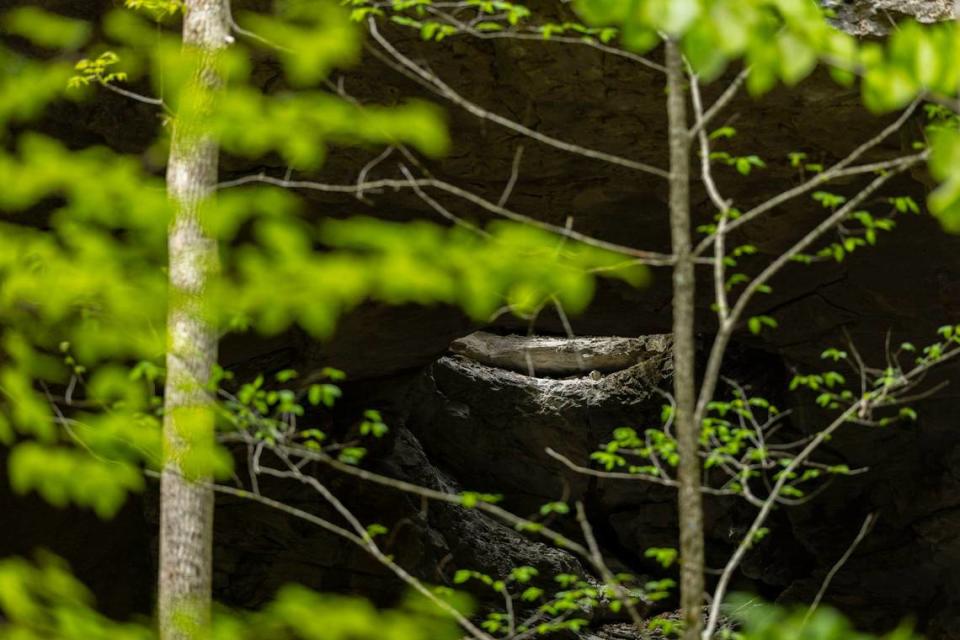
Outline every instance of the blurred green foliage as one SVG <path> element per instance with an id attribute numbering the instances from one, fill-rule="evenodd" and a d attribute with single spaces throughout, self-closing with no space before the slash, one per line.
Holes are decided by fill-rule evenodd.
<path id="1" fill-rule="evenodd" d="M 393 223 L 367 218 L 324 222 L 315 237 L 336 251 L 318 252 L 311 241 L 311 229 L 295 220 L 273 218 L 259 221 L 255 227 L 256 244 L 240 245 L 233 259 L 235 278 L 224 278 L 221 290 L 212 294 L 223 311 L 251 319 L 256 330 L 276 334 L 295 322 L 317 335 L 330 336 L 338 317 L 364 300 L 373 298 L 390 304 L 439 302 L 457 305 L 477 320 L 484 320 L 503 307 L 518 313 L 531 313 L 555 296 L 572 314 L 583 310 L 593 295 L 596 270 L 603 269 L 603 276 L 619 278 L 637 286 L 646 283 L 647 271 L 619 255 L 575 242 L 567 242 L 552 234 L 515 223 L 495 223 L 488 227 L 489 238 L 459 227 L 448 229 L 428 222 Z"/>
<path id="2" fill-rule="evenodd" d="M 455 624 L 450 618 L 439 614 L 416 597 L 410 597 L 399 608 L 380 610 L 361 598 L 320 594 L 298 586 L 289 586 L 281 589 L 269 605 L 256 612 L 235 612 L 224 609 L 216 610 L 212 630 L 204 636 L 212 640 L 450 640 L 460 637 Z M 39 555 L 36 564 L 20 559 L 0 560 L 0 635 L 7 640 L 152 640 L 158 636 L 151 623 L 118 623 L 96 613 L 92 596 L 84 586 L 74 578 L 63 561 L 46 553 Z M 458 596 L 451 601 L 462 611 L 469 611 L 468 601 Z"/>
<path id="3" fill-rule="evenodd" d="M 343 10 L 335 3 L 307 0 L 290 0 L 278 4 L 277 15 L 244 12 L 239 15 L 240 22 L 269 43 L 280 43 L 279 56 L 290 82 L 295 86 L 311 86 L 326 78 L 332 69 L 354 63 L 359 57 L 362 45 L 362 35 L 349 21 Z"/>
<path id="4" fill-rule="evenodd" d="M 886 634 L 876 635 L 858 632 L 844 616 L 832 609 L 824 607 L 818 608 L 811 614 L 807 607 L 785 607 L 775 606 L 749 599 L 744 596 L 731 598 L 732 617 L 740 628 L 735 632 L 728 632 L 725 636 L 742 640 L 919 640 L 919 636 L 912 631 L 909 625 L 904 625 Z"/>
<path id="5" fill-rule="evenodd" d="M 230 611 L 222 608 L 215 611 L 211 640 L 450 640 L 462 636 L 454 621 L 417 595 L 408 596 L 396 609 L 378 609 L 361 598 L 320 594 L 299 586 L 283 587 L 272 602 L 258 611 Z M 34 563 L 20 558 L 0 560 L 0 636 L 10 640 L 153 640 L 157 635 L 150 622 L 118 623 L 95 612 L 92 595 L 70 572 L 65 562 L 47 553 L 39 553 Z M 717 637 L 739 640 L 919 640 L 907 625 L 880 636 L 857 632 L 843 616 L 830 608 L 819 608 L 811 615 L 806 608 L 785 608 L 738 596 L 731 600 L 729 619 Z M 570 574 L 556 577 L 566 589 L 546 604 L 560 612 L 579 611 L 586 601 L 595 603 L 599 591 Z M 439 589 L 459 612 L 469 615 L 471 607 L 467 597 Z M 668 616 L 651 619 L 650 627 L 671 635 L 677 628 Z M 486 578 L 491 587 L 501 592 L 506 587 L 482 575 L 467 572 L 457 578 L 458 583 Z M 490 613 L 484 626 L 492 633 L 502 632 L 502 615 Z M 561 616 L 556 630 L 548 623 L 538 634 L 580 627 Z M 530 567 L 515 569 L 508 581 L 528 582 L 522 572 L 537 575 Z M 543 597 L 542 590 L 528 587 L 523 600 L 537 601 Z"/>

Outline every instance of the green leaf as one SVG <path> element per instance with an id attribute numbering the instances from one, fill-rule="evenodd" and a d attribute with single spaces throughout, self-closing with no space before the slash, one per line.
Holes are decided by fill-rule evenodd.
<path id="1" fill-rule="evenodd" d="M 733 138 L 736 134 L 736 129 L 730 126 L 725 126 L 717 129 L 710 133 L 709 139 L 713 140 L 720 139 L 728 139 Z"/>
<path id="2" fill-rule="evenodd" d="M 774 318 L 767 316 L 762 315 L 758 316 L 755 316 L 748 319 L 748 328 L 750 332 L 758 336 L 764 327 L 777 328 L 778 324 Z"/>
<path id="3" fill-rule="evenodd" d="M 643 557 L 655 559 L 663 568 L 669 568 L 676 560 L 678 556 L 678 551 L 673 548 L 659 548 L 653 547 L 645 550 Z"/>
<path id="4" fill-rule="evenodd" d="M 286 369 L 280 371 L 276 373 L 274 377 L 277 382 L 284 383 L 292 380 L 297 377 L 297 371 L 290 369 Z"/>
<path id="5" fill-rule="evenodd" d="M 899 412 L 899 418 L 915 422 L 917 420 L 918 416 L 916 411 L 909 407 L 902 407 Z"/>
<path id="6" fill-rule="evenodd" d="M 525 602 L 533 602 L 543 597 L 544 591 L 543 589 L 536 587 L 527 587 L 521 594 L 521 599 Z"/>

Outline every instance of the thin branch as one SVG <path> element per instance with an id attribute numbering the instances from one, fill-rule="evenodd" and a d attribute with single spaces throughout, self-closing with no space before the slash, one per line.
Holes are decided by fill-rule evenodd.
<path id="1" fill-rule="evenodd" d="M 861 387 L 861 394 L 867 393 L 867 368 L 864 361 L 851 336 L 846 326 L 842 329 L 847 342 L 848 346 L 856 364 L 854 368 L 857 372 L 860 379 Z"/>
<path id="2" fill-rule="evenodd" d="M 497 205 L 503 207 L 507 202 L 515 186 L 519 176 L 519 169 L 524 149 L 523 145 L 519 145 L 515 153 L 511 168 L 511 174 L 498 202 Z"/>
<path id="3" fill-rule="evenodd" d="M 550 299 L 565 331 L 566 336 L 570 339 L 574 339 L 576 337 L 571 323 L 562 303 L 556 295 L 551 295 Z M 577 350 L 575 354 L 579 371 L 584 371 L 586 367 L 581 351 Z M 529 351 L 527 354 L 529 360 Z"/>
<path id="4" fill-rule="evenodd" d="M 752 70 L 748 67 L 741 71 L 721 95 L 710 107 L 706 112 L 699 116 L 690 131 L 691 135 L 699 134 L 701 131 L 705 131 L 706 126 L 724 109 L 735 96 Z"/>
<path id="5" fill-rule="evenodd" d="M 656 476 L 648 474 L 634 474 L 622 472 L 610 472 L 593 469 L 576 464 L 567 457 L 549 447 L 544 450 L 549 456 L 560 462 L 569 469 L 581 474 L 604 479 L 619 480 L 644 481 L 672 488 L 678 488 L 678 483 L 672 478 Z M 731 490 L 717 489 L 707 486 L 701 486 L 701 493 L 718 496 L 737 496 L 741 494 Z"/>
<path id="6" fill-rule="evenodd" d="M 108 82 L 102 81 L 99 84 L 110 91 L 125 97 L 148 105 L 160 107 L 168 113 L 173 113 L 162 99 L 148 96 L 124 89 Z"/>
<path id="7" fill-rule="evenodd" d="M 665 179 L 670 177 L 667 171 L 651 165 L 564 141 L 536 131 L 519 123 L 487 110 L 463 97 L 434 74 L 425 70 L 397 49 L 378 32 L 375 19 L 369 18 L 368 25 L 371 35 L 398 63 L 424 81 L 428 88 L 477 117 L 492 122 L 544 144 L 570 153 L 658 176 Z"/>
<path id="8" fill-rule="evenodd" d="M 710 161 L 710 152 L 709 137 L 704 129 L 700 128 L 697 134 L 700 145 L 701 175 L 712 203 L 721 214 L 727 211 L 731 206 L 731 202 L 722 198 L 717 187 L 712 175 Z M 695 115 L 699 118 L 703 118 L 703 107 L 698 78 L 691 72 L 689 77 L 691 94 Z"/>
<path id="9" fill-rule="evenodd" d="M 363 190 L 363 185 L 367 180 L 367 176 L 370 171 L 389 156 L 395 149 L 395 146 L 388 146 L 377 156 L 365 165 L 360 171 L 356 182 L 358 189 L 356 193 L 357 200 L 365 201 Z"/>
<path id="10" fill-rule="evenodd" d="M 434 199 L 427 194 L 417 185 L 416 180 L 405 166 L 400 165 L 400 170 L 408 180 L 411 188 L 416 194 L 422 200 L 442 216 L 457 225 L 481 236 L 487 238 L 491 237 L 490 233 L 463 219 L 455 215 Z"/>
<path id="11" fill-rule="evenodd" d="M 624 606 L 637 629 L 642 632 L 646 630 L 646 625 L 636 608 L 630 600 L 630 596 L 624 589 L 606 563 L 589 522 L 582 502 L 578 500 L 575 506 L 577 519 L 591 555 L 594 565 L 599 569 L 604 580 Z"/>
<path id="12" fill-rule="evenodd" d="M 709 138 L 703 126 L 694 127 L 698 135 L 700 153 L 701 175 L 709 196 L 718 212 L 719 218 L 715 234 L 714 251 L 714 287 L 719 319 L 721 323 L 725 321 L 729 312 L 725 279 L 725 242 L 729 217 L 728 213 L 732 203 L 722 198 L 716 185 L 711 171 Z M 706 118 L 704 114 L 698 78 L 691 70 L 689 74 L 692 101 L 697 122 L 704 122 Z"/>
<path id="13" fill-rule="evenodd" d="M 851 557 L 859 545 L 869 534 L 875 524 L 879 514 L 875 512 L 868 515 L 864 521 L 857 535 L 840 559 L 836 562 L 827 575 L 806 614 L 803 621 L 804 626 L 816 610 L 828 589 L 831 582 L 835 576 Z"/>
<path id="14" fill-rule="evenodd" d="M 402 189 L 417 187 L 431 187 L 467 201 L 489 212 L 519 223 L 527 224 L 592 246 L 628 256 L 651 266 L 667 266 L 673 263 L 673 255 L 641 250 L 598 239 L 571 229 L 545 222 L 500 206 L 471 192 L 444 181 L 432 178 L 423 178 L 412 180 L 384 179 L 372 181 L 361 184 L 341 185 L 307 181 L 294 181 L 271 177 L 261 173 L 222 182 L 218 185 L 218 189 L 225 189 L 253 183 L 263 183 L 286 188 L 310 190 L 331 193 L 355 194 L 360 190 L 365 192 L 383 188 Z M 701 259 L 700 263 L 713 264 L 711 259 Z"/>
<path id="15" fill-rule="evenodd" d="M 346 529 L 310 513 L 260 494 L 226 485 L 214 484 L 211 486 L 215 492 L 234 496 L 256 502 L 303 520 L 345 539 L 361 547 L 365 547 L 364 540 Z M 160 474 L 145 472 L 158 478 Z"/>
<path id="16" fill-rule="evenodd" d="M 260 43 L 266 46 L 285 53 L 293 53 L 293 50 L 280 44 L 266 38 L 254 32 L 241 27 L 235 20 L 232 14 L 231 2 L 227 2 L 227 16 L 228 24 L 231 30 L 238 35 L 243 36 Z"/>

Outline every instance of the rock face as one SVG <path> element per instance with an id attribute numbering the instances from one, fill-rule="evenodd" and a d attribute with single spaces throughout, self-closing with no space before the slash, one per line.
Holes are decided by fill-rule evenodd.
<path id="1" fill-rule="evenodd" d="M 648 423 L 657 420 L 663 399 L 656 390 L 669 384 L 670 360 L 666 342 L 659 337 L 645 341 L 650 354 L 635 365 L 596 380 L 588 376 L 565 379 L 534 377 L 482 364 L 462 356 L 440 358 L 428 371 L 410 415 L 409 426 L 423 443 L 430 457 L 455 470 L 458 478 L 467 485 L 507 494 L 526 509 L 535 511 L 541 504 L 559 499 L 567 493 L 572 499 L 583 495 L 589 483 L 585 477 L 574 477 L 564 472 L 561 464 L 546 454 L 548 446 L 571 459 L 584 463 L 602 440 L 608 439 L 615 427 Z"/>
<path id="2" fill-rule="evenodd" d="M 636 572 L 661 573 L 642 556 L 644 548 L 675 545 L 677 521 L 674 491 L 645 483 L 599 480 L 572 473 L 543 452 L 548 445 L 579 464 L 620 425 L 639 427 L 659 423 L 660 389 L 669 389 L 672 368 L 665 340 L 657 336 L 647 341 L 648 355 L 641 363 L 596 379 L 585 376 L 557 379 L 532 376 L 470 360 L 462 354 L 441 358 L 429 368 L 411 394 L 411 409 L 405 421 L 430 458 L 458 479 L 463 486 L 505 494 L 507 505 L 520 513 L 536 513 L 537 506 L 560 496 L 583 500 L 610 562 Z M 878 431 L 854 426 L 841 431 L 819 454 L 821 460 L 871 469 L 864 475 L 838 479 L 806 506 L 779 510 L 769 522 L 771 533 L 747 556 L 733 588 L 787 601 L 809 602 L 834 564 L 843 555 L 868 513 L 879 513 L 879 523 L 832 582 L 825 601 L 841 608 L 865 628 L 884 629 L 894 626 L 905 616 L 915 617 L 931 639 L 952 639 L 959 560 L 957 537 L 960 525 L 960 488 L 957 437 L 951 415 L 942 408 L 955 400 L 943 395 L 920 405 L 921 423 Z M 794 410 L 788 430 L 794 438 L 818 429 L 824 418 L 809 398 L 785 393 L 787 372 L 775 356 L 734 348 L 727 363 L 727 374 Z M 705 503 L 709 566 L 722 566 L 756 512 L 740 499 L 708 497 Z"/>

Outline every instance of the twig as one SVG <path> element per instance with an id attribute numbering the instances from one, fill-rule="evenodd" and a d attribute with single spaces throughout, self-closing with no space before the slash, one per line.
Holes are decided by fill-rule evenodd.
<path id="1" fill-rule="evenodd" d="M 124 89 L 108 82 L 102 81 L 99 84 L 110 91 L 125 97 L 148 105 L 162 107 L 168 114 L 172 112 L 162 99 L 148 96 Z"/>
<path id="2" fill-rule="evenodd" d="M 279 51 L 286 53 L 293 53 L 293 50 L 268 39 L 256 33 L 241 27 L 235 20 L 232 14 L 231 3 L 227 2 L 227 18 L 229 26 L 234 33 L 251 39 Z"/>
<path id="3" fill-rule="evenodd" d="M 381 162 L 385 160 L 394 150 L 395 146 L 388 146 L 377 156 L 363 167 L 359 173 L 356 183 L 358 188 L 356 195 L 357 199 L 365 202 L 363 187 L 369 172 Z"/>
<path id="4" fill-rule="evenodd" d="M 751 71 L 749 66 L 741 71 L 721 95 L 702 116 L 699 116 L 690 131 L 691 135 L 698 134 L 725 108 L 737 93 Z"/>
<path id="5" fill-rule="evenodd" d="M 577 520 L 580 526 L 594 565 L 599 569 L 604 580 L 624 606 L 638 631 L 642 632 L 647 629 L 643 619 L 631 601 L 629 595 L 606 564 L 586 515 L 583 503 L 578 500 L 575 506 Z"/>
<path id="6" fill-rule="evenodd" d="M 803 627 L 816 610 L 829 587 L 832 580 L 839 571 L 851 557 L 859 545 L 866 537 L 870 532 L 875 524 L 879 514 L 875 512 L 868 515 L 861 527 L 859 532 L 846 551 L 838 561 L 834 565 L 828 573 L 806 614 L 803 621 Z"/>
<path id="7" fill-rule="evenodd" d="M 718 190 L 711 171 L 709 139 L 704 126 L 694 127 L 697 132 L 700 152 L 701 176 L 710 198 L 717 210 L 719 218 L 714 236 L 714 286 L 717 305 L 717 313 L 721 323 L 725 321 L 729 311 L 725 280 L 725 242 L 729 217 L 728 213 L 732 202 L 723 199 Z M 705 121 L 698 79 L 691 69 L 689 73 L 691 94 L 695 115 L 699 123 Z"/>
<path id="8" fill-rule="evenodd" d="M 515 153 L 511 168 L 511 174 L 498 202 L 498 206 L 502 207 L 506 204 L 519 177 L 519 169 L 524 149 L 523 145 L 519 145 Z"/>
<path id="9" fill-rule="evenodd" d="M 400 170 L 408 180 L 411 188 L 416 194 L 422 200 L 442 216 L 457 225 L 483 237 L 490 238 L 491 234 L 471 223 L 455 215 L 434 199 L 427 194 L 418 186 L 414 177 L 404 165 L 400 165 Z"/>

